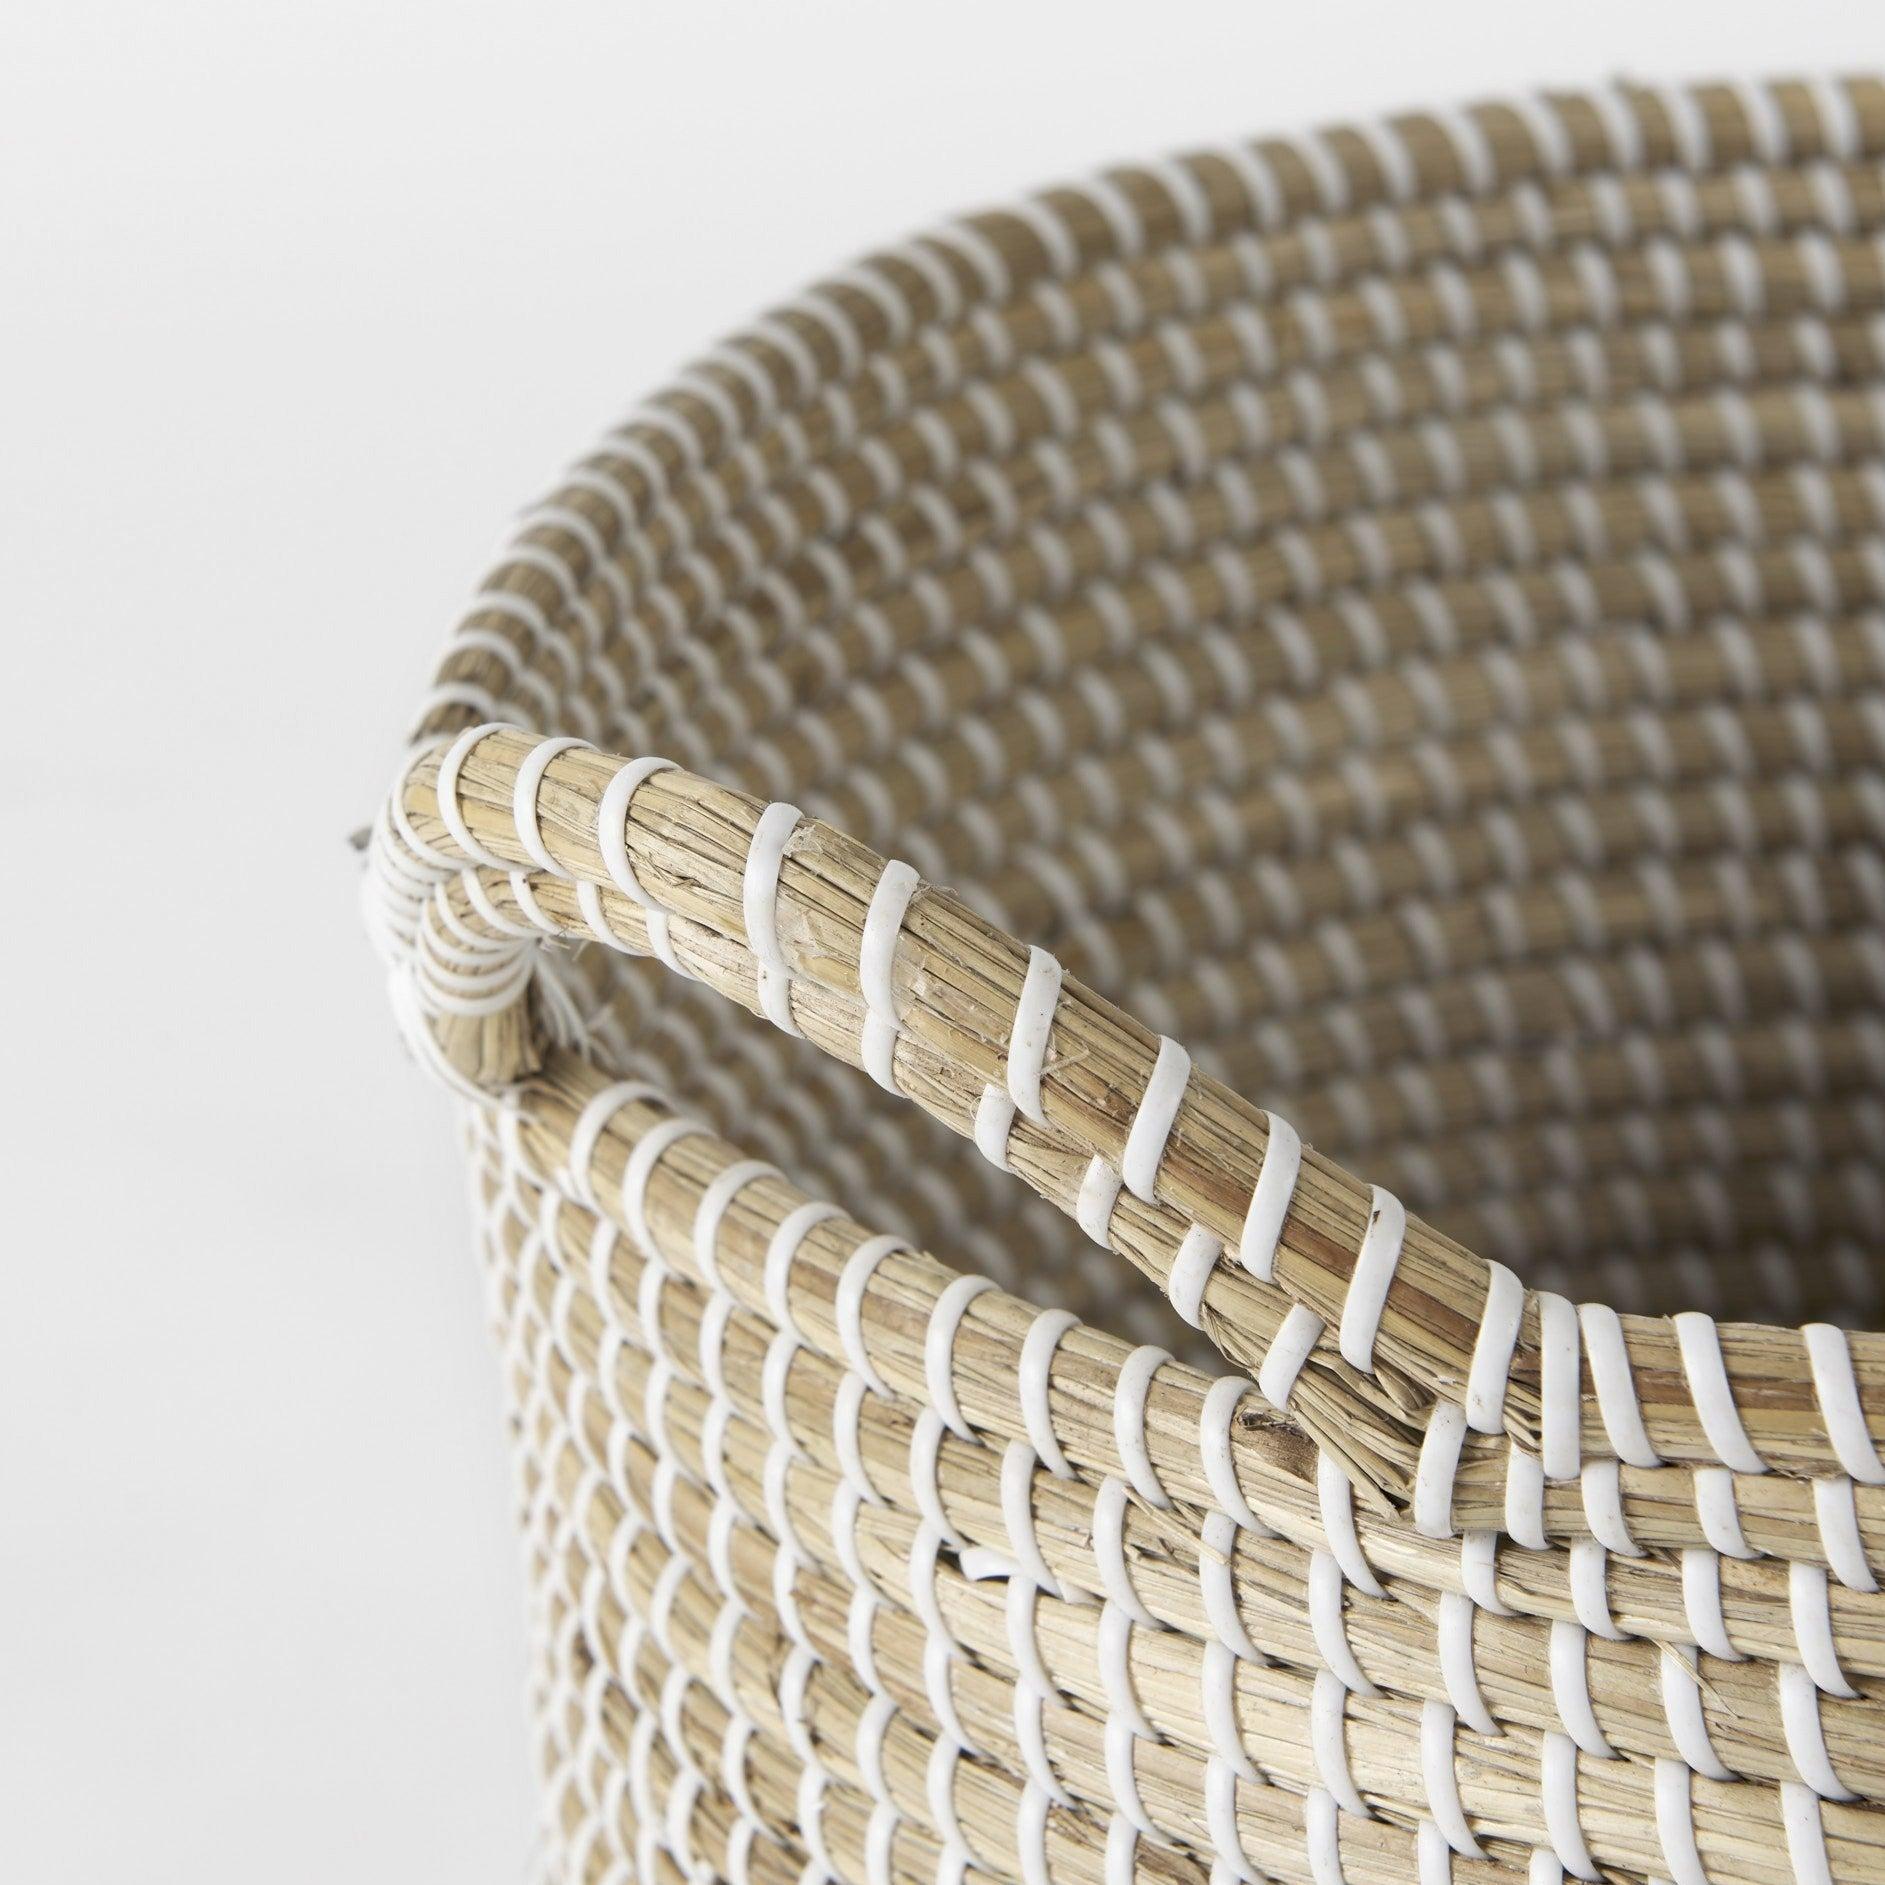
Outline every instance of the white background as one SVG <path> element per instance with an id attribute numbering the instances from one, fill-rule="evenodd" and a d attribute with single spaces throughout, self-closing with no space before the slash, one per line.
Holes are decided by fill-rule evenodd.
<path id="1" fill-rule="evenodd" d="M 5 0 L 0 6 L 0 631 L 4 677 L 4 1242 L 0 1282 L 0 1876 L 39 1884 L 522 1878 L 531 1845 L 518 1576 L 495 1386 L 446 1108 L 399 1054 L 354 912 L 355 861 L 342 840 L 373 807 L 439 639 L 507 518 L 603 425 L 701 345 L 812 275 L 912 226 L 1106 160 L 1369 111 L 1549 83 L 1862 67 L 1885 47 L 1865 4 L 1179 4 L 681 4 Z"/>

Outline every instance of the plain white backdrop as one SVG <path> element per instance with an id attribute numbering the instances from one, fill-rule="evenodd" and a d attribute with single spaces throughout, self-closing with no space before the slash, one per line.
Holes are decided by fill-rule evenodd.
<path id="1" fill-rule="evenodd" d="M 1113 158 L 1535 84 L 1853 68 L 1880 62 L 1885 25 L 1855 2 L 1550 4 L 802 3 L 279 4 L 277 0 L 13 0 L 0 11 L 0 597 L 7 707 L 0 771 L 5 796 L 4 1269 L 0 1269 L 0 1876 L 42 1884 L 523 1878 L 531 1857 L 520 1590 L 495 1382 L 447 1106 L 400 1054 L 356 920 L 349 830 L 369 817 L 442 633 L 506 522 L 593 434 L 702 345 L 829 265 L 929 220 Z"/>

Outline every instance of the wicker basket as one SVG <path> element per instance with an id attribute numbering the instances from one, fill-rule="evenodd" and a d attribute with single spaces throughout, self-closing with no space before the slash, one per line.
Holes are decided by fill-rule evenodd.
<path id="1" fill-rule="evenodd" d="M 531 1574 L 548 1875 L 569 1881 L 1300 1880 L 1316 1885 L 1650 1877 L 1744 1885 L 1885 1878 L 1885 1338 L 1841 1331 L 1880 1319 L 1885 1202 L 1885 86 L 1869 81 L 1547 98 L 1118 170 L 871 258 L 727 343 L 617 429 L 530 514 L 451 641 L 373 842 L 368 907 L 412 1045 L 461 1094 L 512 1413 Z"/>

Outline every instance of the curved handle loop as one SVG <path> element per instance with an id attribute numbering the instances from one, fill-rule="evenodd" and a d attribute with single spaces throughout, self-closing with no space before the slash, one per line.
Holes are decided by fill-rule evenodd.
<path id="1" fill-rule="evenodd" d="M 886 1090 L 920 1103 L 1150 1276 L 1180 1314 L 1337 1451 L 1373 1486 L 1408 1491 L 1419 1445 L 1406 1420 L 1427 1401 L 1415 1383 L 1455 1364 L 1449 1348 L 1426 1343 L 1396 1294 L 1410 1246 L 1415 1277 L 1458 1300 L 1483 1285 L 1477 1260 L 1425 1232 L 1338 1169 L 1305 1156 L 1295 1131 L 1197 1074 L 1181 1044 L 1149 1033 L 1064 973 L 1056 960 L 989 925 L 951 894 L 784 804 L 765 805 L 657 759 L 611 759 L 580 742 L 484 724 L 416 752 L 403 771 L 375 835 L 376 928 L 395 967 L 399 1011 L 418 1052 L 462 1093 L 488 1099 L 539 1066 L 546 1042 L 570 1037 L 554 977 L 533 976 L 542 942 L 587 943 L 654 957 L 868 1073 Z M 1339 1354 L 1320 1358 L 1314 1391 L 1298 1391 L 1323 1327 L 1339 1332 Z M 1320 1234 L 1290 1237 L 1291 1215 Z"/>
<path id="2" fill-rule="evenodd" d="M 1624 1458 L 1626 1472 L 1714 1456 L 1671 1325 L 1642 1317 L 1594 1324 L 1409 1217 L 1396 1199 L 1304 1149 L 1293 1130 L 1195 1069 L 1181 1044 L 1152 1033 L 946 891 L 827 826 L 653 759 L 626 760 L 508 726 L 481 726 L 411 756 L 376 827 L 370 904 L 403 1021 L 420 1054 L 462 1092 L 488 1099 L 531 1072 L 574 1025 L 555 977 L 533 975 L 542 942 L 605 944 L 703 982 L 922 1105 L 1140 1269 L 1289 1415 L 1380 1495 L 1442 1513 L 1457 1475 L 1495 1476 L 1525 1504 L 1578 1491 L 1583 1464 Z M 1621 1334 L 1638 1381 L 1667 1381 L 1675 1392 L 1622 1405 L 1613 1351 Z M 1799 1444 L 1798 1427 L 1748 1416 L 1748 1441 L 1758 1454 Z M 1604 1393 L 1582 1395 L 1583 1342 L 1604 1336 L 1589 1358 Z M 1431 1421 L 1435 1401 L 1461 1418 Z M 1802 1391 L 1815 1389 L 1801 1349 Z"/>

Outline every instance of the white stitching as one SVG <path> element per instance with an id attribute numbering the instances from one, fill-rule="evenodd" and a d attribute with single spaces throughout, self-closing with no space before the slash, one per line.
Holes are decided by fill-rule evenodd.
<path id="1" fill-rule="evenodd" d="M 956 1332 L 966 1311 L 976 1297 L 996 1287 L 990 1277 L 967 1274 L 954 1280 L 938 1297 L 930 1315 L 925 1338 L 925 1376 L 930 1405 L 949 1429 L 965 1440 L 975 1437 L 963 1416 L 954 1390 L 952 1353 Z"/>
<path id="2" fill-rule="evenodd" d="M 1353 1486 L 1340 1466 L 1325 1450 L 1317 1453 L 1317 1488 L 1319 1513 L 1327 1546 L 1347 1580 L 1371 1596 L 1380 1597 L 1387 1594 L 1362 1551 L 1353 1508 Z"/>
<path id="3" fill-rule="evenodd" d="M 1298 1302 L 1292 1306 L 1273 1339 L 1257 1374 L 1257 1387 L 1269 1403 L 1280 1411 L 1286 1409 L 1296 1380 L 1325 1328 L 1323 1320 L 1305 1305 Z"/>
<path id="4" fill-rule="evenodd" d="M 695 1215 L 692 1233 L 692 1249 L 697 1269 L 710 1287 L 717 1291 L 723 1288 L 718 1266 L 718 1240 L 725 1214 L 735 1196 L 747 1185 L 762 1178 L 783 1179 L 778 1169 L 764 1161 L 750 1159 L 736 1162 L 719 1172 L 703 1190 Z"/>
<path id="5" fill-rule="evenodd" d="M 1619 1463 L 1614 1460 L 1593 1460 L 1585 1462 L 1580 1474 L 1580 1486 L 1587 1525 L 1596 1541 L 1607 1550 L 1629 1557 L 1644 1555 L 1628 1530 L 1622 1500 Z"/>
<path id="6" fill-rule="evenodd" d="M 1100 1155 L 1095 1154 L 1086 1168 L 1076 1200 L 1075 1216 L 1080 1228 L 1094 1243 L 1110 1248 L 1110 1222 L 1122 1186 L 1121 1177 Z"/>
<path id="7" fill-rule="evenodd" d="M 1305 1844 L 1313 1885 L 1346 1885 L 1340 1854 L 1340 1805 L 1326 1787 L 1316 1786 L 1307 1793 L 1303 1809 Z"/>
<path id="8" fill-rule="evenodd" d="M 1393 1194 L 1378 1186 L 1373 1189 L 1373 1200 L 1367 1225 L 1345 1296 L 1339 1327 L 1339 1350 L 1350 1365 L 1365 1373 L 1372 1372 L 1375 1339 L 1401 1253 L 1406 1224 L 1405 1208 Z"/>
<path id="9" fill-rule="evenodd" d="M 1596 1719 L 1588 1682 L 1588 1631 L 1579 1623 L 1559 1618 L 1549 1626 L 1548 1666 L 1554 1704 L 1564 1728 L 1582 1751 L 1606 1760 L 1616 1756 Z"/>
<path id="10" fill-rule="evenodd" d="M 1584 1304 L 1577 1310 L 1588 1364 L 1607 1438 L 1620 1461 L 1646 1469 L 1662 1463 L 1648 1440 L 1620 1318 L 1613 1309 L 1601 1304 Z"/>
<path id="11" fill-rule="evenodd" d="M 1685 1613 L 1691 1637 L 1704 1652 L 1728 1661 L 1745 1660 L 1728 1635 L 1720 1588 L 1721 1557 L 1709 1548 L 1684 1548 L 1680 1560 Z"/>
<path id="12" fill-rule="evenodd" d="M 1453 1537 L 1451 1510 L 1454 1481 L 1467 1428 L 1467 1412 L 1455 1402 L 1437 1401 L 1432 1410 L 1417 1460 L 1411 1505 L 1414 1527 L 1425 1536 L 1440 1539 Z"/>
<path id="13" fill-rule="evenodd" d="M 818 1225 L 840 1219 L 843 1215 L 836 1205 L 820 1200 L 809 1200 L 795 1207 L 778 1224 L 768 1242 L 762 1266 L 763 1291 L 770 1316 L 777 1327 L 803 1339 L 792 1304 L 791 1269 L 806 1238 Z"/>
<path id="14" fill-rule="evenodd" d="M 570 1185 L 578 1199 L 594 1211 L 602 1209 L 593 1185 L 593 1158 L 608 1122 L 628 1105 L 639 1102 L 661 1103 L 665 1096 L 644 1081 L 618 1081 L 602 1089 L 586 1103 L 570 1132 L 568 1157 Z"/>
<path id="15" fill-rule="evenodd" d="M 1844 1331 L 1828 1323 L 1808 1324 L 1800 1331 L 1805 1345 L 1822 1421 L 1834 1452 L 1845 1472 L 1861 1484 L 1885 1485 L 1885 1465 L 1872 1438 L 1859 1395 L 1848 1342 Z"/>
<path id="16" fill-rule="evenodd" d="M 1460 1577 L 1462 1588 L 1476 1607 L 1494 1615 L 1507 1616 L 1513 1613 L 1497 1596 L 1499 1534 L 1490 1530 L 1466 1533 L 1461 1541 L 1460 1562 Z"/>
<path id="17" fill-rule="evenodd" d="M 1494 1261 L 1488 1265 L 1488 1286 L 1472 1355 L 1465 1392 L 1465 1417 L 1474 1432 L 1491 1435 L 1502 1431 L 1504 1405 L 1511 1362 L 1525 1307 L 1525 1288 L 1516 1275 L 1504 1265 Z"/>
<path id="18" fill-rule="evenodd" d="M 1731 1389 L 1714 1319 L 1701 1311 L 1688 1311 L 1671 1318 L 1678 1340 L 1683 1368 L 1698 1419 L 1717 1459 L 1733 1471 L 1752 1474 L 1766 1473 L 1767 1466 L 1749 1442 Z"/>
<path id="19" fill-rule="evenodd" d="M 1056 1478 L 1073 1478 L 1074 1470 L 1061 1447 L 1053 1427 L 1049 1396 L 1053 1358 L 1064 1335 L 1079 1324 L 1079 1318 L 1066 1310 L 1044 1310 L 1037 1315 L 1024 1339 L 1017 1369 L 1017 1395 L 1032 1447 Z"/>
<path id="20" fill-rule="evenodd" d="M 1133 1885 L 1137 1875 L 1136 1858 L 1139 1834 L 1125 1815 L 1116 1813 L 1110 1818 L 1106 1850 L 1104 1885 Z"/>
<path id="21" fill-rule="evenodd" d="M 1172 1503 L 1152 1462 L 1145 1434 L 1145 1422 L 1150 1386 L 1159 1369 L 1174 1359 L 1166 1349 L 1149 1344 L 1136 1347 L 1120 1367 L 1115 1388 L 1113 1422 L 1115 1442 L 1124 1472 L 1134 1491 L 1155 1509 L 1168 1510 Z"/>
<path id="22" fill-rule="evenodd" d="M 544 740 L 535 745 L 519 766 L 513 790 L 512 808 L 513 822 L 521 845 L 538 869 L 567 881 L 573 875 L 555 860 L 542 839 L 538 801 L 541 785 L 549 763 L 560 753 L 576 749 L 595 750 L 587 742 L 572 736 L 562 736 Z"/>
<path id="23" fill-rule="evenodd" d="M 1240 1527 L 1261 1536 L 1273 1535 L 1246 1502 L 1236 1471 L 1236 1456 L 1230 1432 L 1238 1405 L 1253 1386 L 1246 1376 L 1228 1375 L 1215 1380 L 1203 1399 L 1199 1424 L 1199 1446 L 1205 1476 L 1215 1499 Z"/>
<path id="24" fill-rule="evenodd" d="M 707 1127 L 696 1120 L 673 1116 L 653 1124 L 636 1143 L 627 1159 L 619 1186 L 621 1210 L 638 1250 L 647 1258 L 649 1268 L 665 1272 L 666 1268 L 647 1218 L 647 1188 L 657 1163 L 676 1142 L 691 1137 L 709 1136 Z"/>
<path id="25" fill-rule="evenodd" d="M 1691 1793 L 1691 1769 L 1679 1759 L 1657 1758 L 1654 1768 L 1654 1801 L 1658 1838 L 1673 1885 L 1710 1885 L 1697 1848 Z"/>
<path id="26" fill-rule="evenodd" d="M 1020 1679 L 1026 1687 L 1058 1701 L 1063 1693 L 1052 1678 L 1040 1649 L 1037 1627 L 1039 1587 L 1027 1579 L 1018 1577 L 1010 1580 L 1007 1592 L 1006 1615 L 1009 1642 Z"/>
<path id="27" fill-rule="evenodd" d="M 1546 1478 L 1558 1482 L 1576 1478 L 1579 1472 L 1581 1403 L 1579 1321 L 1574 1307 L 1562 1296 L 1540 1291 L 1536 1295 L 1540 1360 L 1541 1435 L 1540 1461 Z"/>
<path id="28" fill-rule="evenodd" d="M 1215 1754 L 1206 1758 L 1205 1815 L 1208 1832 L 1215 1851 L 1214 1877 L 1221 1866 L 1242 1885 L 1258 1885 L 1263 1876 L 1251 1861 L 1243 1844 L 1236 1803 L 1239 1776 L 1234 1768 Z"/>
<path id="29" fill-rule="evenodd" d="M 1192 1328 L 1203 1328 L 1202 1308 L 1207 1287 L 1223 1249 L 1221 1241 L 1201 1225 L 1194 1223 L 1188 1227 L 1171 1264 L 1166 1281 L 1166 1295 L 1174 1311 Z"/>
<path id="30" fill-rule="evenodd" d="M 1157 1175 L 1191 1075 L 1191 1059 L 1185 1048 L 1169 1037 L 1161 1037 L 1159 1051 L 1127 1137 L 1120 1164 L 1120 1174 L 1125 1187 L 1143 1202 L 1153 1202 Z"/>
<path id="31" fill-rule="evenodd" d="M 630 802 L 643 783 L 660 771 L 674 769 L 672 761 L 651 757 L 634 760 L 617 770 L 598 805 L 595 828 L 599 851 L 613 883 L 624 895 L 650 911 L 657 907 L 634 871 L 627 848 L 626 833 Z"/>
<path id="32" fill-rule="evenodd" d="M 1224 1641 L 1215 1639 L 1204 1644 L 1201 1696 L 1204 1720 L 1215 1756 L 1247 1780 L 1260 1783 L 1262 1776 L 1245 1749 L 1238 1725 L 1236 1689 L 1238 1676 L 1238 1658 Z"/>
<path id="33" fill-rule="evenodd" d="M 1822 1551 L 1829 1568 L 1847 1589 L 1873 1594 L 1880 1588 L 1865 1555 L 1853 1481 L 1844 1475 L 1820 1478 L 1812 1481 L 1816 1516 Z"/>
<path id="34" fill-rule="evenodd" d="M 1839 1665 L 1835 1635 L 1831 1620 L 1827 1574 L 1823 1568 L 1796 1560 L 1788 1565 L 1789 1610 L 1800 1661 L 1817 1686 L 1826 1693 L 1849 1699 L 1856 1696 Z"/>
<path id="35" fill-rule="evenodd" d="M 896 1093 L 893 1071 L 894 1044 L 901 1030 L 894 999 L 894 960 L 903 922 L 921 879 L 909 864 L 893 859 L 885 864 L 868 906 L 862 928 L 858 969 L 860 990 L 866 1009 L 863 1049 L 867 1069 L 880 1087 Z"/>
<path id="36" fill-rule="evenodd" d="M 835 1292 L 833 1311 L 841 1346 L 851 1370 L 862 1379 L 873 1393 L 886 1398 L 891 1392 L 868 1353 L 862 1326 L 862 1308 L 870 1283 L 881 1263 L 890 1255 L 911 1250 L 907 1241 L 887 1233 L 864 1240 L 851 1254 L 840 1273 Z"/>
<path id="37" fill-rule="evenodd" d="M 1483 1858 L 1487 1856 L 1473 1835 L 1464 1810 L 1455 1763 L 1455 1711 L 1446 1703 L 1430 1699 L 1422 1704 L 1420 1733 L 1422 1778 L 1433 1821 L 1452 1850 L 1464 1857 Z"/>
<path id="38" fill-rule="evenodd" d="M 1806 1786 L 1783 1782 L 1780 1788 L 1783 1827 L 1790 1861 L 1796 1885 L 1833 1885 L 1833 1874 L 1827 1849 L 1820 1799 Z"/>
<path id="39" fill-rule="evenodd" d="M 1569 1736 L 1548 1731 L 1541 1738 L 1541 1800 L 1548 1837 L 1561 1867 L 1584 1880 L 1596 1880 L 1599 1876 L 1582 1832 L 1578 1802 L 1577 1747 Z"/>
<path id="40" fill-rule="evenodd" d="M 777 924 L 780 877 L 786 851 L 803 818 L 798 808 L 783 801 L 769 804 L 756 822 L 742 875 L 742 911 L 748 949 L 756 961 L 758 993 L 765 1016 L 784 1032 L 795 1036 L 801 1033 L 791 1013 L 789 967 L 780 945 Z"/>
<path id="41" fill-rule="evenodd" d="M 1042 1108 L 1041 1087 L 1045 1058 L 1064 974 L 1060 964 L 1044 950 L 1030 949 L 1029 964 L 1017 1004 L 1009 1040 L 1006 1077 L 1008 1094 L 1017 1108 L 1036 1124 L 1046 1124 Z"/>
<path id="42" fill-rule="evenodd" d="M 1747 1543 L 1741 1524 L 1736 1497 L 1734 1474 L 1724 1467 L 1698 1467 L 1692 1471 L 1692 1487 L 1698 1523 L 1710 1547 L 1723 1556 L 1746 1560 L 1760 1555 Z"/>
<path id="43" fill-rule="evenodd" d="M 924 1662 L 924 1683 L 931 1707 L 947 1738 L 937 1740 L 938 1751 L 947 1746 L 951 1781 L 954 1757 L 960 1752 L 979 1753 L 983 1751 L 966 1733 L 956 1706 L 951 1675 L 958 1648 L 937 1592 L 940 1551 L 946 1540 L 931 1524 L 921 1527 L 910 1552 L 909 1585 L 913 1605 L 929 1633 Z M 947 1824 L 953 1821 L 952 1786 L 951 1803 L 946 1809 Z"/>
<path id="44" fill-rule="evenodd" d="M 1347 1753 L 1345 1732 L 1348 1691 L 1332 1670 L 1318 1670 L 1312 1685 L 1309 1715 L 1310 1743 L 1315 1769 L 1322 1788 L 1334 1799 L 1340 1808 L 1363 1817 L 1372 1817 L 1354 1783 Z"/>
<path id="45" fill-rule="evenodd" d="M 1839 1781 L 1826 1746 L 1822 1712 L 1822 1692 L 1807 1670 L 1796 1664 L 1784 1663 L 1777 1668 L 1777 1691 L 1787 1751 L 1802 1781 L 1822 1798 L 1846 1802 L 1857 1797 Z"/>
<path id="46" fill-rule="evenodd" d="M 1246 1270 L 1260 1281 L 1272 1280 L 1278 1245 L 1300 1171 L 1302 1143 L 1294 1127 L 1274 1113 L 1268 1113 L 1265 1145 L 1239 1241 L 1239 1261 Z"/>
<path id="47" fill-rule="evenodd" d="M 1569 1585 L 1575 1611 L 1584 1629 L 1608 1640 L 1621 1640 L 1623 1633 L 1616 1628 L 1609 1611 L 1607 1583 L 1608 1554 L 1603 1545 L 1594 1539 L 1576 1539 L 1569 1546 Z"/>
<path id="48" fill-rule="evenodd" d="M 465 854 L 480 864 L 508 873 L 514 866 L 487 849 L 474 838 L 457 805 L 457 781 L 463 764 L 473 747 L 491 734 L 514 730 L 500 721 L 470 727 L 458 736 L 441 759 L 437 776 L 435 796 L 440 816 L 454 840 Z"/>
<path id="49" fill-rule="evenodd" d="M 1007 1145 L 1017 1110 L 1011 1097 L 997 1085 L 989 1084 L 983 1088 L 974 1117 L 972 1136 L 977 1149 L 988 1162 L 1003 1171 L 1012 1170 Z"/>
<path id="50" fill-rule="evenodd" d="M 1479 1607 L 1470 1594 L 1450 1591 L 1441 1594 L 1436 1620 L 1436 1654 L 1449 1703 L 1460 1718 L 1479 1733 L 1490 1735 L 1499 1732 L 1479 1685 L 1473 1640 Z"/>
<path id="51" fill-rule="evenodd" d="M 1311 1552 L 1307 1582 L 1306 1605 L 1313 1639 L 1322 1662 L 1350 1691 L 1371 1697 L 1379 1692 L 1362 1668 L 1347 1634 L 1346 1601 L 1348 1582 L 1334 1553 L 1325 1547 Z"/>
<path id="52" fill-rule="evenodd" d="M 1267 1660 L 1248 1633 L 1238 1606 L 1234 1570 L 1238 1528 L 1229 1514 L 1219 1510 L 1207 1513 L 1201 1531 L 1202 1548 L 1199 1555 L 1200 1594 L 1207 1619 L 1218 1641 L 1239 1659 L 1264 1664 Z M 1120 1485 L 1120 1481 L 1107 1481 L 1107 1485 Z M 1098 1528 L 1096 1501 L 1096 1534 Z"/>
<path id="53" fill-rule="evenodd" d="M 1695 1651 L 1689 1647 L 1663 1645 L 1659 1657 L 1659 1682 L 1666 1722 L 1679 1754 L 1693 1769 L 1712 1779 L 1722 1781 L 1737 1778 L 1718 1757 L 1706 1725 L 1701 1682 L 1695 1668 Z"/>
<path id="54" fill-rule="evenodd" d="M 1062 1586 L 1047 1565 L 1038 1540 L 1033 1503 L 1033 1479 L 1039 1461 L 1035 1450 L 1026 1440 L 1014 1439 L 1004 1448 L 999 1479 L 999 1495 L 1004 1527 L 1015 1554 L 1015 1568 L 1047 1593 L 1058 1598 L 1063 1596 Z"/>

